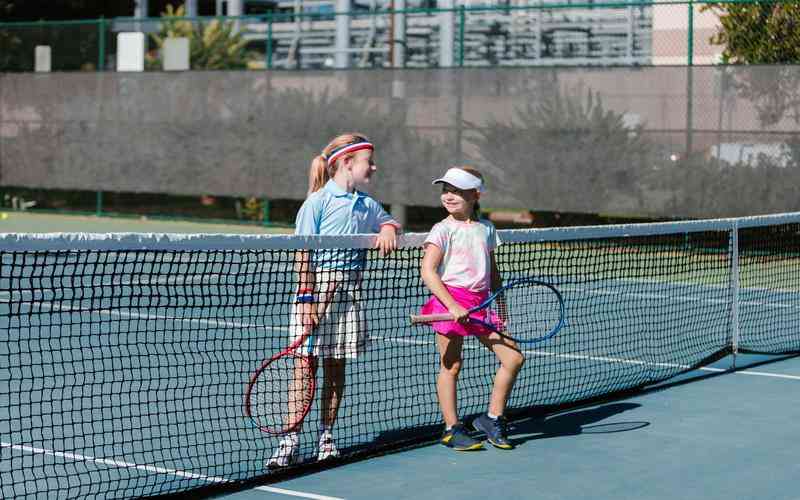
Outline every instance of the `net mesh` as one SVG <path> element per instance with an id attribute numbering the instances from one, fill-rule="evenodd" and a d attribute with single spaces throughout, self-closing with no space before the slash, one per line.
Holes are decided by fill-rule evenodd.
<path id="1" fill-rule="evenodd" d="M 221 483 L 240 482 L 271 474 L 263 466 L 281 438 L 263 433 L 244 415 L 244 395 L 249 377 L 264 361 L 290 344 L 289 321 L 297 285 L 293 262 L 297 249 L 370 247 L 370 237 L 335 238 L 147 235 L 64 235 L 56 237 L 5 235 L 0 243 L 0 379 L 1 493 L 3 497 L 137 497 L 184 491 Z M 687 223 L 499 232 L 498 264 L 506 281 L 533 275 L 556 284 L 566 303 L 566 325 L 552 340 L 524 350 L 526 361 L 509 402 L 509 415 L 551 411 L 657 383 L 721 357 L 736 349 L 772 353 L 800 351 L 796 327 L 800 302 L 800 214 Z M 429 296 L 419 276 L 422 235 L 405 235 L 400 249 L 385 259 L 368 250 L 361 286 L 371 342 L 367 351 L 346 364 L 346 391 L 332 434 L 345 459 L 436 438 L 442 429 L 435 389 L 438 357 L 430 327 L 408 323 Z M 465 419 L 486 410 L 497 359 L 473 339 L 466 341 L 459 385 L 459 414 Z M 316 462 L 322 378 L 320 372 L 316 400 L 299 435 L 301 468 Z"/>

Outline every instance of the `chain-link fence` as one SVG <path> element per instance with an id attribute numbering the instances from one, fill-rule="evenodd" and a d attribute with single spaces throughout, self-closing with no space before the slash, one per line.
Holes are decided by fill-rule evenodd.
<path id="1" fill-rule="evenodd" d="M 473 68 L 351 71 L 124 73 L 113 72 L 0 75 L 0 179 L 4 185 L 48 188 L 304 199 L 309 162 L 342 127 L 365 132 L 378 145 L 376 152 L 380 172 L 371 191 L 386 203 L 435 206 L 438 198 L 434 189 L 419 189 L 450 165 L 467 162 L 478 166 L 490 179 L 485 206 L 558 211 L 673 216 L 722 216 L 800 210 L 800 139 L 798 86 L 783 88 L 774 81 L 800 81 L 800 66 L 667 66 L 639 68 Z"/>

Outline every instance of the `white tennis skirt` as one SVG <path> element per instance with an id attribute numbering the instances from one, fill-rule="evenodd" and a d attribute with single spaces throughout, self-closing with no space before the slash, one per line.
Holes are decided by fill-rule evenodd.
<path id="1" fill-rule="evenodd" d="M 365 311 L 362 302 L 362 271 L 323 270 L 316 273 L 315 302 L 320 312 L 320 323 L 301 349 L 310 350 L 317 357 L 339 359 L 352 359 L 364 353 L 368 346 L 368 337 Z M 300 304 L 294 304 L 292 311 L 290 325 L 292 340 L 297 340 L 303 333 L 303 324 L 299 308 Z"/>

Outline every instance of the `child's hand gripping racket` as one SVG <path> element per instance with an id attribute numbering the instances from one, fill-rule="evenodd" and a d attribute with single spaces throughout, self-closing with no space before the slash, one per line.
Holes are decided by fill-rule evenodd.
<path id="1" fill-rule="evenodd" d="M 520 344 L 531 344 L 546 340 L 554 336 L 564 325 L 565 311 L 563 299 L 560 293 L 552 284 L 531 278 L 524 278 L 510 282 L 489 296 L 485 301 L 469 310 L 468 321 L 485 327 Z M 450 313 L 426 315 L 411 315 L 412 324 L 455 320 Z"/>
<path id="2" fill-rule="evenodd" d="M 263 432 L 278 435 L 294 431 L 299 427 L 310 410 L 315 396 L 317 359 L 314 353 L 314 332 L 316 326 L 305 325 L 301 336 L 282 351 L 264 361 L 257 371 L 250 378 L 245 397 L 245 413 Z M 320 295 L 319 302 L 315 304 L 318 320 L 322 319 L 338 288 L 338 284 L 332 280 L 328 285 L 325 293 Z"/>

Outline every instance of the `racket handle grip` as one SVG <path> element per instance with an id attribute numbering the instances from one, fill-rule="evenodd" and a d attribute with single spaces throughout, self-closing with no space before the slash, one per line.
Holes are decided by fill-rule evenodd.
<path id="1" fill-rule="evenodd" d="M 453 316 L 449 313 L 438 313 L 440 314 L 418 315 L 410 315 L 411 324 L 428 323 L 440 321 L 453 321 Z"/>

